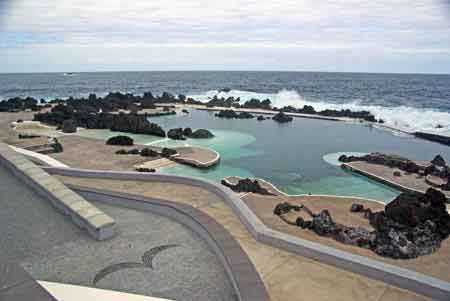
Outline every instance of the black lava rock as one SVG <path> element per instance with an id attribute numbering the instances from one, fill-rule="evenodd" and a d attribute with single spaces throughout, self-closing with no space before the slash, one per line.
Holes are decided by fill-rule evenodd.
<path id="1" fill-rule="evenodd" d="M 437 166 L 441 167 L 445 167 L 446 166 L 446 162 L 445 161 L 441 155 L 436 155 L 432 161 L 431 160 L 431 164 Z"/>
<path id="2" fill-rule="evenodd" d="M 284 112 L 280 111 L 279 113 L 272 117 L 273 120 L 279 123 L 285 123 L 290 122 L 294 119 L 292 117 L 285 114 Z"/>
<path id="3" fill-rule="evenodd" d="M 274 195 L 267 190 L 267 189 L 263 188 L 257 180 L 253 180 L 246 178 L 248 179 L 240 179 L 237 184 L 234 185 L 224 180 L 222 180 L 222 184 L 228 187 L 234 191 L 237 192 L 250 192 L 265 195 Z"/>
<path id="4" fill-rule="evenodd" d="M 156 170 L 152 168 L 136 168 L 136 171 L 141 172 L 149 173 L 150 172 L 155 172 Z"/>
<path id="5" fill-rule="evenodd" d="M 133 155 L 139 155 L 140 153 L 139 149 L 134 148 L 134 149 L 129 150 L 128 153 L 128 154 Z"/>
<path id="6" fill-rule="evenodd" d="M 106 142 L 107 145 L 117 145 L 128 146 L 132 146 L 134 143 L 133 139 L 127 136 L 116 136 L 109 138 Z"/>
<path id="7" fill-rule="evenodd" d="M 174 128 L 176 129 L 172 129 L 167 132 L 167 137 L 171 139 L 178 140 L 183 140 L 187 139 L 183 136 L 183 129 L 181 128 Z"/>
<path id="8" fill-rule="evenodd" d="M 68 119 L 63 122 L 62 127 L 61 129 L 63 133 L 75 133 L 77 130 L 76 122 L 72 119 Z"/>
<path id="9" fill-rule="evenodd" d="M 239 119 L 250 119 L 255 117 L 250 113 L 246 112 L 242 112 L 238 113 L 236 111 L 232 110 L 223 110 L 218 113 L 215 114 L 216 117 L 223 118 L 234 119 L 232 118 Z"/>
<path id="10" fill-rule="evenodd" d="M 128 151 L 123 149 L 121 149 L 117 151 L 116 150 L 115 154 L 122 155 L 127 155 L 128 153 Z"/>
<path id="11" fill-rule="evenodd" d="M 419 193 L 402 193 L 393 201 L 386 206 L 384 211 L 372 213 L 371 209 L 364 209 L 362 205 L 352 204 L 351 212 L 363 212 L 375 231 L 368 231 L 367 229 L 351 227 L 336 223 L 326 209 L 315 215 L 304 206 L 298 208 L 306 210 L 312 218 L 311 224 L 299 217 L 295 224 L 302 229 L 307 228 L 322 236 L 330 237 L 343 243 L 370 249 L 378 255 L 398 259 L 409 259 L 433 253 L 440 248 L 443 239 L 447 239 L 450 233 L 450 216 L 446 210 L 446 196 L 440 191 L 430 188 L 425 194 Z M 293 206 L 288 203 L 279 203 L 274 210 L 274 214 L 281 216 L 293 210 Z"/>
<path id="12" fill-rule="evenodd" d="M 161 152 L 161 156 L 168 158 L 172 156 L 177 154 L 177 151 L 175 149 L 167 148 L 163 148 Z"/>
<path id="13" fill-rule="evenodd" d="M 183 135 L 188 137 L 191 136 L 192 132 L 192 129 L 188 127 L 187 129 L 186 127 L 183 131 Z"/>
<path id="14" fill-rule="evenodd" d="M 324 236 L 336 234 L 338 230 L 338 226 L 336 224 L 333 220 L 328 210 L 322 210 L 320 213 L 313 217 L 312 224 L 312 230 L 316 233 L 321 236 Z"/>
<path id="15" fill-rule="evenodd" d="M 158 153 L 155 151 L 149 148 L 145 148 L 141 150 L 140 155 L 144 157 L 154 157 L 158 156 Z"/>
<path id="16" fill-rule="evenodd" d="M 355 213 L 360 212 L 362 212 L 364 210 L 364 206 L 360 204 L 352 204 L 350 210 L 350 211 Z"/>
<path id="17" fill-rule="evenodd" d="M 187 135 L 188 137 L 196 139 L 209 139 L 214 137 L 214 135 L 209 131 L 205 129 L 197 129 L 197 130 L 193 132 L 189 135 Z"/>

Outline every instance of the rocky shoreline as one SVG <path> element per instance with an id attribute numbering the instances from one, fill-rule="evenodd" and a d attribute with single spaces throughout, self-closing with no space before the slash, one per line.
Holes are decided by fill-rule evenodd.
<path id="1" fill-rule="evenodd" d="M 91 94 L 86 98 L 76 98 L 70 97 L 66 100 L 60 99 L 54 99 L 49 101 L 41 100 L 37 100 L 31 97 L 23 98 L 12 98 L 1 102 L 0 107 L 0 111 L 9 111 L 31 109 L 29 110 L 38 111 L 40 107 L 56 104 L 66 104 L 72 106 L 77 112 L 88 112 L 92 113 L 105 112 L 112 112 L 120 110 L 128 110 L 132 112 L 141 109 L 150 109 L 155 108 L 157 103 L 162 104 L 175 104 L 202 105 L 206 107 L 220 107 L 240 109 L 242 108 L 251 109 L 273 110 L 279 112 L 287 112 L 332 117 L 343 117 L 383 123 L 383 120 L 377 120 L 369 111 L 333 110 L 329 109 L 321 111 L 317 111 L 311 106 L 305 106 L 302 108 L 295 108 L 291 106 L 287 106 L 280 108 L 274 107 L 269 99 L 260 100 L 258 99 L 252 99 L 242 103 L 241 99 L 232 97 L 224 98 L 219 98 L 215 96 L 205 103 L 189 98 L 182 94 L 176 96 L 168 92 L 164 92 L 159 96 L 154 96 L 151 92 L 147 92 L 140 96 L 129 93 L 111 92 L 104 97 L 99 97 L 95 94 Z"/>
<path id="2" fill-rule="evenodd" d="M 182 94 L 176 96 L 168 92 L 163 92 L 160 96 L 155 96 L 150 92 L 146 92 L 142 96 L 129 93 L 111 92 L 104 97 L 98 97 L 94 94 L 90 94 L 88 98 L 76 98 L 70 97 L 66 100 L 60 99 L 55 99 L 48 101 L 42 99 L 38 100 L 32 97 L 21 98 L 19 97 L 7 99 L 0 102 L 0 112 L 15 112 L 28 110 L 37 112 L 45 107 L 49 107 L 60 104 L 66 104 L 71 107 L 80 115 L 84 113 L 96 114 L 117 112 L 121 110 L 125 110 L 134 113 L 140 110 L 151 109 L 155 109 L 158 104 L 175 104 L 197 106 L 202 107 L 207 109 L 221 107 L 227 110 L 220 110 L 215 116 L 227 118 L 250 119 L 257 117 L 249 112 L 235 111 L 244 109 L 263 110 L 274 112 L 274 114 L 281 112 L 285 113 L 296 114 L 301 117 L 315 118 L 333 120 L 338 120 L 344 118 L 380 124 L 380 126 L 384 124 L 384 120 L 380 119 L 376 119 L 374 115 L 367 111 L 336 110 L 326 109 L 321 111 L 317 111 L 311 106 L 306 105 L 302 108 L 296 108 L 291 106 L 287 106 L 280 108 L 274 107 L 269 99 L 260 100 L 258 99 L 252 99 L 244 102 L 239 98 L 230 97 L 226 98 L 212 97 L 209 101 L 204 103 L 188 97 Z M 450 137 L 440 134 L 417 131 L 408 133 L 418 138 L 450 146 Z M 176 112 L 170 111 L 149 114 L 145 115 L 148 117 L 172 114 Z M 85 119 L 93 119 L 88 116 L 79 116 L 76 120 Z M 107 128 L 96 125 L 96 127 L 85 127 L 90 128 L 102 129 Z M 266 119 L 260 115 L 258 118 L 259 121 Z M 50 123 L 52 118 L 47 118 Z M 57 125 L 62 126 L 62 121 Z M 145 133 L 149 130 L 144 130 Z"/>
<path id="3" fill-rule="evenodd" d="M 327 209 L 323 210 L 316 214 L 303 205 L 293 205 L 287 202 L 280 203 L 274 208 L 273 213 L 287 223 L 303 229 L 308 229 L 320 236 L 326 236 L 342 243 L 369 249 L 381 256 L 397 259 L 412 259 L 421 256 L 431 254 L 439 249 L 443 240 L 447 239 L 450 233 L 450 217 L 446 207 L 446 197 L 439 191 L 430 188 L 425 194 L 419 193 L 403 193 L 385 207 L 385 211 L 373 212 L 358 204 L 353 204 L 349 210 L 355 214 L 362 214 L 370 223 L 374 230 L 373 232 L 361 227 L 354 227 L 336 223 Z M 284 217 L 286 213 L 304 211 L 312 218 L 308 222 L 299 216 L 293 223 Z"/>
<path id="4" fill-rule="evenodd" d="M 215 107 L 221 107 L 228 108 L 232 111 L 231 109 L 253 109 L 270 110 L 278 112 L 285 112 L 320 116 L 329 117 L 348 118 L 362 120 L 369 122 L 385 123 L 382 119 L 377 120 L 374 115 L 367 111 L 352 111 L 348 109 L 344 110 L 336 110 L 328 109 L 320 111 L 317 111 L 311 106 L 306 105 L 302 108 L 296 108 L 291 106 L 287 106 L 280 108 L 274 107 L 269 99 L 260 100 L 258 99 L 252 99 L 242 103 L 241 99 L 232 97 L 224 98 L 219 98 L 215 96 L 206 103 L 197 102 L 191 99 L 186 100 L 186 104 L 203 105 L 210 108 Z M 241 117 L 237 117 L 229 112 L 225 112 L 223 117 L 229 118 L 243 118 Z M 246 117 L 250 119 L 254 117 Z M 225 115 L 231 116 L 227 117 Z"/>

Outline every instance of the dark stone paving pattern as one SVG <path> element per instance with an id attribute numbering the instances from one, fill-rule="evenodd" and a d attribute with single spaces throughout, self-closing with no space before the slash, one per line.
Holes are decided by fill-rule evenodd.
<path id="1" fill-rule="evenodd" d="M 117 223 L 117 235 L 112 239 L 100 242 L 92 239 L 85 233 L 72 224 L 67 218 L 56 211 L 47 201 L 40 198 L 0 167 L 0 251 L 1 259 L 19 263 L 34 279 L 67 283 L 92 287 L 94 278 L 97 273 L 108 266 L 122 262 L 141 262 L 143 254 L 154 247 L 171 244 L 179 245 L 179 247 L 167 249 L 153 257 L 153 268 L 141 268 L 123 269 L 106 276 L 98 282 L 96 287 L 178 300 L 235 300 L 234 292 L 223 268 L 216 256 L 203 241 L 187 228 L 166 218 L 144 212 L 97 203 L 97 207 L 115 219 Z"/>

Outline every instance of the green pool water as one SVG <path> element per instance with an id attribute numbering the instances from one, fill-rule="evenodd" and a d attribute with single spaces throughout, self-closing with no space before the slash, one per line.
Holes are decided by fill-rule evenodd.
<path id="1" fill-rule="evenodd" d="M 171 147 L 188 145 L 208 148 L 217 151 L 221 157 L 221 161 L 219 165 L 206 169 L 193 168 L 189 166 L 181 165 L 177 165 L 159 168 L 159 171 L 163 173 L 183 175 L 204 178 L 214 181 L 220 182 L 224 178 L 228 176 L 233 175 L 244 177 L 256 177 L 250 171 L 237 166 L 229 165 L 229 162 L 240 158 L 263 155 L 262 151 L 247 148 L 245 147 L 255 141 L 255 137 L 248 134 L 233 131 L 221 130 L 211 130 L 215 137 L 211 139 L 198 139 L 172 140 L 160 141 L 152 145 Z"/>
<path id="2" fill-rule="evenodd" d="M 249 144 L 251 144 L 255 138 L 241 133 L 235 133 L 228 131 L 213 131 L 216 137 L 208 141 L 189 139 L 185 141 L 179 141 L 171 140 L 158 143 L 154 145 L 167 146 L 192 145 L 211 148 L 219 152 L 222 156 L 222 162 L 217 166 L 207 169 L 199 169 L 184 165 L 177 165 L 160 168 L 158 172 L 170 174 L 192 176 L 219 182 L 224 178 L 228 176 L 238 176 L 244 178 L 250 178 L 261 177 L 244 168 L 237 167 L 229 165 L 228 162 L 234 159 L 242 158 L 248 156 L 258 156 L 263 155 L 262 151 L 255 151 L 244 147 Z M 345 172 L 342 176 L 327 176 L 317 180 L 283 185 L 284 184 L 277 184 L 278 188 L 286 193 L 295 195 L 300 194 L 315 194 L 349 196 L 356 196 L 386 202 L 388 202 L 396 197 L 400 192 L 387 186 L 366 178 L 359 175 Z M 273 173 L 277 179 L 287 183 L 295 176 L 291 174 L 279 175 L 277 171 Z M 329 154 L 326 158 L 332 162 L 328 163 L 338 166 L 336 158 L 343 153 Z M 271 178 L 263 177 L 267 180 Z"/>
<path id="3" fill-rule="evenodd" d="M 432 159 L 433 155 L 440 153 L 449 161 L 450 155 L 449 147 L 409 137 L 399 137 L 381 130 L 356 124 L 296 118 L 290 124 L 278 124 L 272 120 L 260 121 L 254 120 L 226 120 L 215 117 L 211 112 L 192 110 L 190 114 L 149 118 L 151 122 L 156 122 L 166 130 L 179 127 L 204 128 L 208 129 L 216 136 L 211 139 L 190 139 L 179 141 L 144 135 L 128 135 L 134 138 L 137 143 L 161 146 L 169 146 L 189 145 L 210 148 L 220 153 L 221 161 L 219 165 L 205 170 L 183 165 L 178 165 L 161 168 L 158 172 L 180 175 L 194 176 L 214 181 L 218 181 L 228 176 L 253 177 L 262 178 L 274 184 L 281 190 L 290 194 L 317 194 L 355 196 L 389 202 L 401 192 L 358 175 L 342 170 L 336 160 L 342 152 L 360 153 L 379 152 L 394 153 L 418 160 Z M 81 132 L 83 136 L 101 139 L 105 139 L 121 133 L 101 130 Z"/>
<path id="4" fill-rule="evenodd" d="M 283 191 L 289 194 L 308 194 L 310 193 L 328 195 L 351 196 L 356 196 L 387 202 L 396 197 L 400 193 L 396 190 L 357 175 L 350 175 L 352 176 L 329 177 L 325 177 L 317 181 L 304 183 L 301 185 L 289 185 L 283 186 Z"/>
<path id="5" fill-rule="evenodd" d="M 230 130 L 211 130 L 215 137 L 211 139 L 197 139 L 173 140 L 147 135 L 141 135 L 118 132 L 107 130 L 83 130 L 78 133 L 80 136 L 104 140 L 117 135 L 126 135 L 131 137 L 139 144 L 149 144 L 164 147 L 172 147 L 189 145 L 210 148 L 220 153 L 221 161 L 219 165 L 206 169 L 199 169 L 184 165 L 176 165 L 159 168 L 159 172 L 163 173 L 198 177 L 218 182 L 228 176 L 239 176 L 245 178 L 260 177 L 273 182 L 283 191 L 290 194 L 306 194 L 310 193 L 317 194 L 334 195 L 359 196 L 387 202 L 398 196 L 398 191 L 359 176 L 346 173 L 339 176 L 326 176 L 314 181 L 296 181 L 296 174 L 281 172 L 274 167 L 272 176 L 262 176 L 254 173 L 250 170 L 239 166 L 239 161 L 248 158 L 264 158 L 264 151 L 254 149 L 250 147 L 257 139 L 251 134 Z M 328 154 L 327 158 L 332 165 L 339 154 Z"/>
<path id="6" fill-rule="evenodd" d="M 216 151 L 221 155 L 221 159 L 225 161 L 246 157 L 263 155 L 263 151 L 249 148 L 246 148 L 247 145 L 254 143 L 256 139 L 254 136 L 244 133 L 226 130 L 211 130 L 215 137 L 208 139 L 194 139 L 178 140 L 166 139 L 152 143 L 152 145 L 159 146 L 173 147 L 178 146 L 184 146 L 188 145 L 202 147 L 212 149 Z"/>

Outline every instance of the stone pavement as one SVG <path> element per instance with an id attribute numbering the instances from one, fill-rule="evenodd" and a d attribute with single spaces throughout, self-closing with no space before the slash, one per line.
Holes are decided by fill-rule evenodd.
<path id="1" fill-rule="evenodd" d="M 60 176 L 59 178 L 65 183 L 81 186 L 104 189 L 108 190 L 164 199 L 191 205 L 209 215 L 226 228 L 241 245 L 252 261 L 260 275 L 270 295 L 272 300 L 361 300 L 387 301 L 392 300 L 429 300 L 427 298 L 399 288 L 327 265 L 275 248 L 256 242 L 232 210 L 216 195 L 199 187 L 194 187 L 189 185 L 158 182 L 130 181 L 102 179 L 88 179 Z"/>

